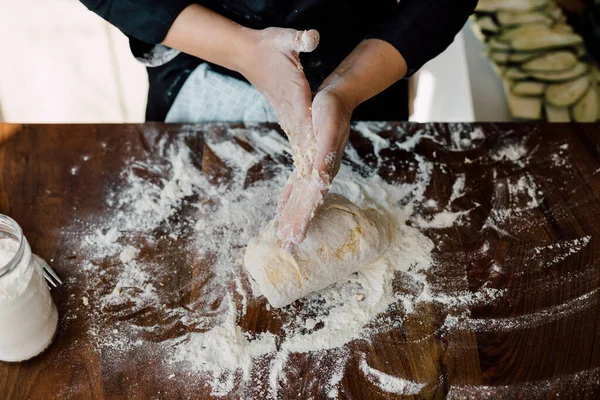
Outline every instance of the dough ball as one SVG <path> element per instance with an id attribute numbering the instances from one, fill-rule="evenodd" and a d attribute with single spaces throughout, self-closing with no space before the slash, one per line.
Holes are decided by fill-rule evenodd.
<path id="1" fill-rule="evenodd" d="M 284 250 L 276 234 L 277 220 L 272 220 L 263 230 L 260 235 L 249 242 L 244 259 L 245 267 L 271 305 L 276 308 L 285 306 L 310 293 L 324 288 L 348 276 L 369 264 L 377 258 L 387 249 L 390 239 L 390 228 L 386 218 L 375 209 L 360 209 L 344 196 L 337 194 L 329 194 L 317 211 L 309 226 L 305 240 L 290 251 Z"/>

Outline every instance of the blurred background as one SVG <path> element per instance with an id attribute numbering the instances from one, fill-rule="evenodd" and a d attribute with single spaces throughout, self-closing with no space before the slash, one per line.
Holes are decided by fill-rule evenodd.
<path id="1" fill-rule="evenodd" d="M 88 10 L 76 0 L 2 0 L 0 19 L 0 77 L 0 121 L 33 123 L 64 122 L 143 122 L 147 88 L 146 69 L 130 55 L 127 38 L 119 31 Z M 453 44 L 441 55 L 427 64 L 411 82 L 412 120 L 421 122 L 438 121 L 506 121 L 514 119 L 508 107 L 502 79 L 489 59 L 487 37 L 478 30 L 474 17 L 457 36 Z M 555 0 L 565 13 L 566 22 L 585 37 L 587 48 L 600 49 L 598 39 L 598 11 L 600 0 Z M 481 0 L 487 4 L 502 4 L 497 0 Z M 515 2 L 506 0 L 508 6 Z"/>
<path id="2" fill-rule="evenodd" d="M 91 12 L 76 0 L 2 0 L 0 16 L 0 102 L 0 119 L 9 122 L 141 122 L 144 118 L 147 88 L 147 77 L 145 68 L 134 59 L 130 52 L 127 38 L 119 31 Z"/>

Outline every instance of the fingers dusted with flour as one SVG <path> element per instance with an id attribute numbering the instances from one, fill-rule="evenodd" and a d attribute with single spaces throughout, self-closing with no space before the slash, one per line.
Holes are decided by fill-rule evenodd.
<path id="1" fill-rule="evenodd" d="M 313 103 L 313 127 L 317 141 L 317 153 L 313 167 L 323 186 L 327 188 L 331 186 L 333 179 L 338 172 L 343 154 L 349 137 L 350 127 L 350 121 L 353 110 L 351 106 L 346 103 L 341 95 L 332 90 L 322 90 L 316 96 Z"/>
<path id="2" fill-rule="evenodd" d="M 294 170 L 288 179 L 281 193 L 278 201 L 277 210 L 278 214 L 281 214 L 284 210 L 288 201 L 294 186 L 298 178 L 298 174 L 296 170 Z"/>
<path id="3" fill-rule="evenodd" d="M 313 134 L 311 113 L 312 93 L 301 64 L 299 53 L 314 51 L 319 43 L 319 33 L 315 30 L 300 31 L 294 29 L 273 27 L 260 30 L 246 28 L 198 4 L 193 4 L 184 9 L 179 15 L 169 30 L 163 44 L 240 73 L 267 99 L 276 112 L 281 126 L 290 140 L 296 166 L 301 174 L 308 173 L 316 153 L 315 139 Z"/>
<path id="4" fill-rule="evenodd" d="M 312 174 L 307 176 L 297 178 L 291 188 L 289 198 L 279 213 L 277 223 L 277 236 L 280 240 L 283 247 L 288 250 L 302 241 L 308 228 L 308 225 L 318 207 L 323 203 L 324 195 L 327 191 L 322 185 L 320 181 L 316 175 Z"/>
<path id="5" fill-rule="evenodd" d="M 309 222 L 331 186 L 333 178 L 337 173 L 348 138 L 352 109 L 345 104 L 340 97 L 333 92 L 322 91 L 315 97 L 312 108 L 313 128 L 316 140 L 316 155 L 311 167 L 311 173 L 290 180 L 282 193 L 278 209 L 279 215 L 278 236 L 282 241 L 284 248 L 289 248 L 301 242 L 308 228 Z"/>
<path id="6" fill-rule="evenodd" d="M 297 178 L 285 187 L 278 209 L 279 218 L 277 234 L 284 248 L 289 248 L 301 242 L 305 235 L 311 220 L 332 185 L 333 180 L 339 169 L 342 157 L 349 137 L 352 112 L 358 105 L 387 88 L 407 73 L 407 66 L 401 54 L 391 44 L 375 39 L 362 41 L 354 50 L 324 82 L 314 99 L 311 108 L 312 128 L 315 142 L 313 147 L 306 146 L 303 151 L 311 154 L 308 171 L 302 170 Z"/>
<path id="7" fill-rule="evenodd" d="M 282 51 L 293 51 L 297 53 L 310 52 L 314 51 L 318 46 L 320 38 L 318 31 L 314 30 L 302 31 L 291 29 L 282 29 L 279 36 L 275 42 L 276 46 Z"/>
<path id="8" fill-rule="evenodd" d="M 301 64 L 300 53 L 314 51 L 319 43 L 319 33 L 315 30 L 302 31 L 284 28 L 270 28 L 259 30 L 248 29 L 200 5 L 191 5 L 180 14 L 164 39 L 164 44 L 241 73 L 269 102 L 276 111 L 280 124 L 290 141 L 296 171 L 289 181 L 280 197 L 278 208 L 281 223 L 277 232 L 285 238 L 286 247 L 299 242 L 303 237 L 314 211 L 323 200 L 324 186 L 319 179 L 314 179 L 313 165 L 318 154 L 318 144 L 313 129 L 312 106 L 312 93 Z"/>
<path id="9" fill-rule="evenodd" d="M 304 31 L 298 31 L 293 29 L 269 28 L 259 31 L 254 31 L 250 33 L 252 45 L 247 49 L 246 60 L 239 71 L 246 77 L 269 102 L 276 111 L 280 125 L 290 140 L 295 164 L 300 174 L 307 173 L 316 153 L 316 148 L 312 125 L 311 111 L 312 93 L 301 64 L 299 53 L 312 51 L 317 47 L 319 40 L 319 34 L 316 30 Z"/>

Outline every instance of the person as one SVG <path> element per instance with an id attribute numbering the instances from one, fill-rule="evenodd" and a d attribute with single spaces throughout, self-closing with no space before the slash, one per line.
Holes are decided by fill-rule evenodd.
<path id="1" fill-rule="evenodd" d="M 476 0 L 199 0 L 80 0 L 84 5 L 114 25 L 129 37 L 132 53 L 148 66 L 149 88 L 146 119 L 174 122 L 230 121 L 256 122 L 277 120 L 289 139 L 296 167 L 281 194 L 278 205 L 278 235 L 287 249 L 302 241 L 315 210 L 322 202 L 338 170 L 349 135 L 351 120 L 407 120 L 408 113 L 407 77 L 448 47 L 477 4 Z"/>

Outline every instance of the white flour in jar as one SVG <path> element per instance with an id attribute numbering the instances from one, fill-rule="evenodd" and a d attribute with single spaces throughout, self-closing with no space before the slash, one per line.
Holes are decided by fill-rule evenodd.
<path id="1" fill-rule="evenodd" d="M 0 278 L 0 360 L 11 362 L 23 361 L 32 358 L 46 349 L 52 341 L 57 328 L 58 314 L 38 264 L 38 259 L 32 254 L 28 244 L 24 241 L 25 250 L 21 259 L 13 270 Z M 0 268 L 6 266 L 16 255 L 20 245 L 16 240 L 9 238 L 0 238 Z"/>

